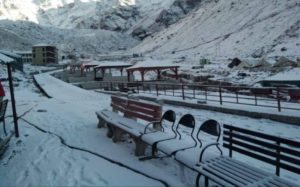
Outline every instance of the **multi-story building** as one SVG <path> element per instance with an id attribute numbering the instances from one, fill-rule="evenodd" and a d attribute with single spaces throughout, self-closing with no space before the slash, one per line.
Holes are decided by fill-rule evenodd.
<path id="1" fill-rule="evenodd" d="M 58 55 L 57 48 L 54 46 L 46 44 L 37 44 L 39 45 L 34 45 L 32 48 L 32 63 L 35 65 L 44 65 L 54 63 L 58 63 Z"/>
<path id="2" fill-rule="evenodd" d="M 25 63 L 32 63 L 32 51 L 15 51 L 13 52 L 21 56 L 22 58 L 22 62 Z"/>

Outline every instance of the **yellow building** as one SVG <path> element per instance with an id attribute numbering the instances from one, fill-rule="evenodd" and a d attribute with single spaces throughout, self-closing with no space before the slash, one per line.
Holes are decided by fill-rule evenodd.
<path id="1" fill-rule="evenodd" d="M 37 44 L 39 45 L 34 45 L 32 48 L 32 63 L 35 65 L 43 65 L 55 63 L 58 63 L 58 55 L 57 48 L 54 46 L 46 44 Z"/>

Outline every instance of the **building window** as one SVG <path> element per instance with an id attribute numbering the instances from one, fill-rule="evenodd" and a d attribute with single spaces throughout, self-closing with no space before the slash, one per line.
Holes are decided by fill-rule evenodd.
<path id="1" fill-rule="evenodd" d="M 45 50 L 45 48 L 41 48 L 43 49 L 44 52 Z"/>
<path id="2" fill-rule="evenodd" d="M 33 54 L 33 58 L 36 58 L 36 56 L 37 55 Z"/>

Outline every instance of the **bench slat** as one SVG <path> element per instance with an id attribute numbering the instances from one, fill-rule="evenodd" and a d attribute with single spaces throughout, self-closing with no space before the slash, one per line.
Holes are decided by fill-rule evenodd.
<path id="1" fill-rule="evenodd" d="M 127 110 L 126 109 L 125 106 L 119 105 L 117 105 L 113 103 L 111 103 L 111 107 L 115 110 L 119 111 L 123 113 Z"/>
<path id="2" fill-rule="evenodd" d="M 300 147 L 300 142 L 297 142 L 292 140 L 286 139 L 279 137 L 277 137 L 270 135 L 262 133 L 249 130 L 240 128 L 237 127 L 224 124 L 223 127 L 225 130 L 223 131 L 227 131 L 232 130 L 238 132 L 240 132 L 246 134 L 251 135 L 262 138 L 269 140 L 276 141 L 280 141 L 280 143 L 281 143 L 296 147 Z"/>
<path id="3" fill-rule="evenodd" d="M 238 186 L 245 186 L 248 184 L 244 181 L 240 181 L 242 180 L 238 177 L 229 173 L 225 172 L 218 168 L 214 166 L 210 165 L 208 166 L 203 166 L 203 169 L 212 174 L 215 176 L 216 176 L 230 183 L 234 184 Z"/>
<path id="4" fill-rule="evenodd" d="M 269 174 L 263 171 L 259 170 L 258 169 L 251 166 L 245 164 L 241 162 L 234 159 L 232 159 L 228 157 L 223 157 L 225 158 L 224 162 L 227 162 L 232 165 L 235 165 L 235 167 L 239 167 L 239 168 L 243 169 L 243 168 L 252 175 L 255 175 L 259 177 L 263 176 L 265 177 L 269 175 Z"/>
<path id="5" fill-rule="evenodd" d="M 233 162 L 229 162 L 224 160 L 223 162 L 220 162 L 220 165 L 224 165 L 224 167 L 226 167 L 235 171 L 242 175 L 243 175 L 255 180 L 259 179 L 262 176 L 256 175 L 258 174 L 254 172 L 247 167 L 243 166 L 244 167 L 240 167 L 240 165 L 237 165 Z"/>
<path id="6" fill-rule="evenodd" d="M 161 108 L 160 105 L 156 104 L 152 103 L 154 104 L 147 103 L 142 101 L 128 100 L 128 105 L 137 105 L 142 107 L 147 108 L 154 110 L 158 110 L 158 112 Z"/>
<path id="7" fill-rule="evenodd" d="M 129 110 L 125 111 L 126 116 L 130 116 L 139 118 L 144 120 L 147 121 L 151 122 L 152 121 L 156 121 L 160 119 L 161 118 L 157 118 L 150 116 L 139 113 L 138 113 L 131 111 L 127 111 Z"/>
<path id="8" fill-rule="evenodd" d="M 225 142 L 229 142 L 231 141 L 232 143 L 243 147 L 260 153 L 263 154 L 274 157 L 274 158 L 278 157 L 282 160 L 290 162 L 294 164 L 300 165 L 300 160 L 292 157 L 290 157 L 286 155 L 281 155 L 283 154 L 278 155 L 276 152 L 276 150 L 271 151 L 263 148 L 252 145 L 236 140 L 235 139 L 231 140 L 227 137 L 224 137 L 223 140 L 227 141 Z M 232 136 L 235 137 L 235 136 L 236 135 Z"/>
<path id="9" fill-rule="evenodd" d="M 258 178 L 254 179 L 254 178 L 247 176 L 249 175 L 244 175 L 243 170 L 238 169 L 236 168 L 230 167 L 230 168 L 226 166 L 223 165 L 222 162 L 218 162 L 220 163 L 214 163 L 214 166 L 217 167 L 221 169 L 225 172 L 227 172 L 227 174 L 231 174 L 239 178 L 240 178 L 241 181 L 245 181 L 246 182 L 247 180 L 247 183 L 252 183 L 256 181 L 257 181 Z"/>
<path id="10" fill-rule="evenodd" d="M 294 150 L 290 148 L 286 147 L 279 146 L 273 143 L 273 144 L 268 142 L 256 139 L 254 138 L 256 137 L 251 138 L 253 137 L 246 136 L 239 134 L 232 134 L 234 138 L 236 138 L 249 142 L 257 144 L 265 147 L 268 148 L 276 150 L 280 150 L 280 152 L 282 152 L 294 155 L 298 157 L 300 157 L 300 151 Z M 224 137 L 226 137 L 230 136 L 230 132 L 228 131 L 224 131 Z M 227 141 L 229 141 L 229 139 L 224 140 Z"/>
<path id="11" fill-rule="evenodd" d="M 137 112 L 142 113 L 155 117 L 160 116 L 160 115 L 159 111 L 154 110 L 145 108 L 137 105 L 130 105 L 130 103 L 127 107 L 128 110 L 136 112 L 139 111 Z"/>

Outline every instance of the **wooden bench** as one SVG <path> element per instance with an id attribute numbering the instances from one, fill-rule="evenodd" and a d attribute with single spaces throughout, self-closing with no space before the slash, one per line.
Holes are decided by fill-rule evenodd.
<path id="1" fill-rule="evenodd" d="M 220 185 L 225 186 L 278 186 L 278 187 L 285 186 L 298 186 L 280 178 L 280 169 L 284 169 L 293 173 L 300 174 L 300 142 L 290 140 L 261 133 L 240 128 L 227 125 L 224 125 L 223 142 L 223 146 L 229 149 L 229 157 L 225 156 L 218 157 L 205 161 L 201 161 L 205 150 L 214 144 L 207 145 L 202 151 L 200 157 L 200 161 L 198 165 L 193 168 L 200 173 L 197 177 L 197 186 L 199 186 L 199 180 L 202 175 L 205 177 L 205 186 L 208 186 L 209 179 Z M 256 167 L 251 166 L 240 161 L 233 159 L 233 150 L 241 154 L 275 166 L 276 170 L 276 175 L 271 173 L 266 172 Z"/>
<path id="2" fill-rule="evenodd" d="M 291 102 L 292 101 L 296 101 L 300 100 L 300 89 L 290 89 L 289 88 L 288 93 L 290 97 Z"/>
<path id="3" fill-rule="evenodd" d="M 0 122 L 3 122 L 3 129 L 6 136 L 7 134 L 5 126 L 5 115 L 8 101 L 7 98 L 5 101 L 4 99 L 1 103 L 0 101 Z"/>
<path id="4" fill-rule="evenodd" d="M 161 129 L 159 121 L 160 121 L 161 115 L 162 110 L 160 105 L 152 103 L 145 101 L 139 101 L 128 99 L 123 97 L 111 96 L 111 106 L 114 111 L 104 110 L 97 112 L 96 113 L 99 121 L 98 126 L 99 128 L 107 126 L 108 129 L 107 136 L 111 138 L 115 142 L 121 141 L 122 137 L 127 134 L 134 140 L 136 146 L 135 149 L 135 155 L 139 156 L 144 154 L 146 144 L 141 140 L 140 136 L 145 132 L 145 128 L 149 128 L 148 131 L 155 131 Z M 137 121 L 137 118 L 150 123 L 153 123 L 153 127 L 149 127 L 147 123 L 147 125 Z M 123 116 L 119 115 L 121 112 Z"/>

